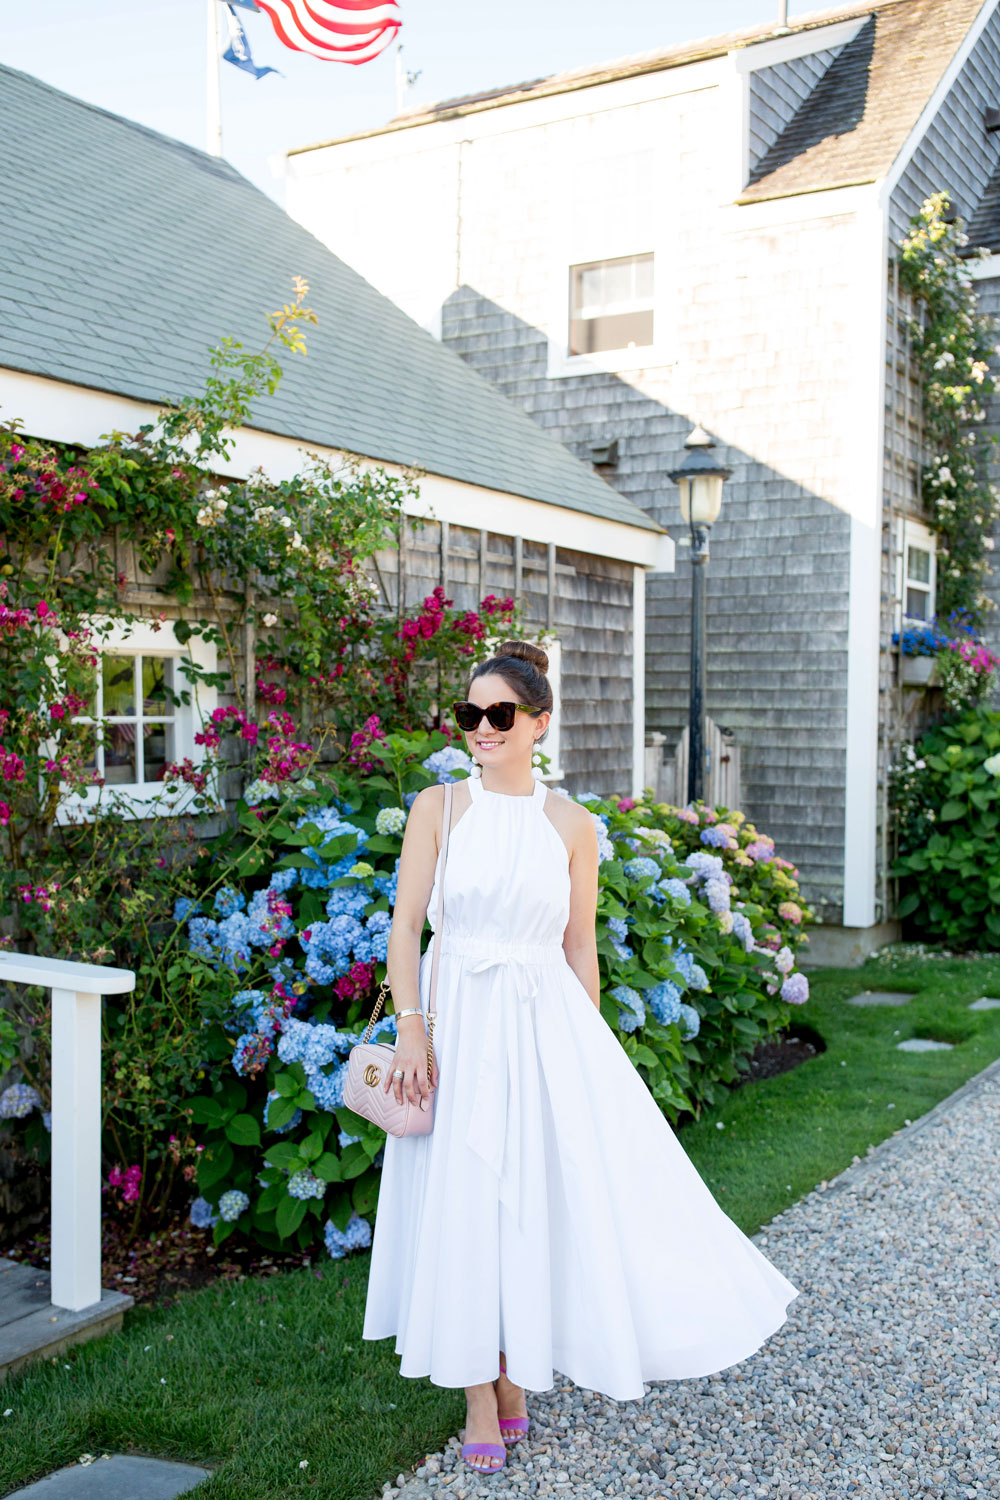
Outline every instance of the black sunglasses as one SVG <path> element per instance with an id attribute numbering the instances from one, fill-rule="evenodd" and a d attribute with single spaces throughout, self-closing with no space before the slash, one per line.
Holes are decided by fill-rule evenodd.
<path id="1" fill-rule="evenodd" d="M 484 715 L 495 730 L 507 731 L 513 726 L 517 710 L 535 716 L 543 710 L 531 706 L 510 701 L 499 701 L 484 708 L 467 701 L 459 701 L 452 704 L 457 723 L 464 732 L 472 732 L 478 728 Z"/>

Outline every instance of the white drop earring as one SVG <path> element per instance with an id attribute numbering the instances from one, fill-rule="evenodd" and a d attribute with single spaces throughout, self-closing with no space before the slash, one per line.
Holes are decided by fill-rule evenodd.
<path id="1" fill-rule="evenodd" d="M 481 778 L 482 772 L 482 766 L 473 756 L 470 772 L 470 777 L 475 778 Z"/>

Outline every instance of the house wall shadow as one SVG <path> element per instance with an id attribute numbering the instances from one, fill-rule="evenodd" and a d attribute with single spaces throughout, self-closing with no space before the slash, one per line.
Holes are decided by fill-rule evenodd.
<path id="1" fill-rule="evenodd" d="M 744 811 L 801 870 L 803 892 L 824 922 L 841 922 L 843 901 L 850 517 L 841 509 L 745 452 L 720 442 L 719 455 L 733 473 L 725 486 L 722 516 L 712 530 L 707 597 L 707 713 L 732 731 L 741 747 Z M 613 374 L 593 373 L 549 379 L 547 335 L 464 284 L 448 297 L 442 308 L 441 339 L 585 462 L 593 462 L 594 449 L 617 443 L 617 464 L 594 468 L 683 543 L 688 532 L 679 515 L 676 486 L 666 477 L 680 460 L 693 415 L 670 409 Z M 646 729 L 663 732 L 671 752 L 688 718 L 691 567 L 686 546 L 678 545 L 676 572 L 647 578 Z M 577 685 L 583 693 L 601 692 L 599 679 Z"/>
<path id="2" fill-rule="evenodd" d="M 860 124 L 867 108 L 872 60 L 876 36 L 876 19 L 873 15 L 850 42 L 846 43 L 782 132 L 755 165 L 749 176 L 748 186 L 800 157 L 826 140 L 848 134 Z"/>

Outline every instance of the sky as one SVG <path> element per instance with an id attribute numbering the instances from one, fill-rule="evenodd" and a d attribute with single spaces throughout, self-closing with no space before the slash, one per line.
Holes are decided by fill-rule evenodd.
<path id="1" fill-rule="evenodd" d="M 406 97 L 406 108 L 778 19 L 779 0 L 596 0 L 504 0 L 501 6 L 481 0 L 401 0 L 403 60 L 406 70 L 419 75 Z M 0 63 L 31 73 L 60 89 L 198 147 L 204 147 L 208 9 L 213 0 L 0 0 Z M 226 62 L 222 64 L 223 153 L 236 168 L 279 202 L 285 199 L 279 159 L 288 148 L 380 125 L 396 114 L 395 46 L 360 67 L 325 62 L 292 51 L 280 43 L 265 15 L 239 11 L 257 64 L 276 67 L 284 74 L 256 80 Z M 820 0 L 789 0 L 790 18 L 826 8 Z"/>

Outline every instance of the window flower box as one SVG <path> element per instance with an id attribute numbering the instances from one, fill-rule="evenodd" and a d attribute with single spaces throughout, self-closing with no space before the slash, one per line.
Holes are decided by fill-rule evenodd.
<path id="1" fill-rule="evenodd" d="M 919 687 L 929 687 L 937 684 L 937 661 L 935 656 L 925 655 L 902 655 L 900 659 L 900 681 L 904 686 Z"/>

